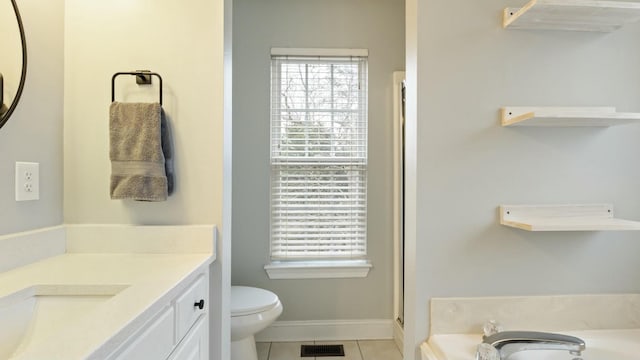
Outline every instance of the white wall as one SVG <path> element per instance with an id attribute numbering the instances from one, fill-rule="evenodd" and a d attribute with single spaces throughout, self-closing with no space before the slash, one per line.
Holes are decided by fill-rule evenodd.
<path id="1" fill-rule="evenodd" d="M 223 142 L 222 97 L 223 27 L 222 1 L 191 0 L 179 2 L 167 0 L 120 0 L 104 2 L 97 1 L 67 0 L 65 85 L 65 223 L 191 224 L 222 223 L 222 146 Z M 127 201 L 114 201 L 109 198 L 110 166 L 108 148 L 108 111 L 111 100 L 111 77 L 115 72 L 148 69 L 162 74 L 164 81 L 164 109 L 169 119 L 174 138 L 175 192 L 166 202 L 154 203 Z M 138 88 L 133 77 L 118 77 L 116 99 L 120 101 L 158 101 L 157 89 Z"/>
<path id="2" fill-rule="evenodd" d="M 392 319 L 392 284 L 392 143 L 393 71 L 404 70 L 404 2 L 399 0 L 334 0 L 310 1 L 288 0 L 234 0 L 234 73 L 233 86 L 234 108 L 233 159 L 233 245 L 232 282 L 238 285 L 250 285 L 269 289 L 278 294 L 284 305 L 284 311 L 279 320 Z M 374 267 L 366 279 L 326 280 L 269 280 L 262 267 L 269 262 L 269 194 L 270 172 L 269 158 L 270 90 L 270 47 L 369 48 L 369 98 L 368 253 Z"/>
<path id="3" fill-rule="evenodd" d="M 423 317 L 429 312 L 423 303 L 418 303 L 423 298 L 417 299 L 417 291 L 422 290 L 423 286 L 420 282 L 421 278 L 417 272 L 417 267 L 420 263 L 425 267 L 424 263 L 420 262 L 418 255 L 419 250 L 416 231 L 417 225 L 418 203 L 416 197 L 417 192 L 418 134 L 418 125 L 417 116 L 420 105 L 417 80 L 418 76 L 418 55 L 419 51 L 418 42 L 418 10 L 419 0 L 405 0 L 406 35 L 405 106 L 405 147 L 404 170 L 404 248 L 404 322 L 403 356 L 406 360 L 418 358 L 418 345 L 425 339 L 429 321 Z"/>
<path id="4" fill-rule="evenodd" d="M 9 121 L 0 130 L 0 235 L 61 224 L 62 220 L 62 161 L 63 86 L 64 0 L 41 1 L 31 0 L 17 1 L 25 27 L 28 52 L 28 67 L 26 84 L 19 104 Z M 14 170 L 16 161 L 40 162 L 40 201 L 15 202 L 14 187 Z"/>
<path id="5" fill-rule="evenodd" d="M 413 97 L 409 98 L 409 126 L 414 130 L 411 159 L 414 185 L 407 197 L 416 200 L 408 241 L 412 270 L 409 286 L 415 290 L 409 293 L 414 324 L 409 324 L 408 353 L 427 337 L 429 299 L 437 297 L 639 292 L 640 288 L 639 234 L 635 232 L 530 233 L 498 225 L 497 207 L 501 204 L 536 203 L 614 203 L 618 216 L 640 220 L 640 167 L 635 165 L 640 149 L 640 126 L 605 128 L 502 128 L 499 124 L 499 108 L 506 105 L 593 106 L 612 105 L 623 111 L 640 112 L 640 49 L 637 45 L 640 25 L 634 25 L 610 34 L 532 31 L 504 31 L 500 25 L 502 9 L 507 5 L 520 6 L 524 1 L 487 0 L 478 2 L 459 0 L 409 0 L 407 5 L 408 27 L 407 74 Z"/>
<path id="6" fill-rule="evenodd" d="M 66 0 L 65 94 L 64 171 L 65 178 L 64 221 L 70 223 L 173 224 L 223 224 L 223 56 L 224 16 L 223 1 L 192 0 L 184 1 L 156 0 L 125 0 L 105 1 Z M 175 175 L 175 192 L 166 202 L 154 203 L 109 200 L 110 168 L 108 146 L 108 110 L 111 99 L 111 77 L 115 72 L 148 69 L 162 74 L 164 82 L 164 110 L 168 116 L 173 135 Z M 210 333 L 211 359 L 226 360 L 229 349 L 224 340 L 229 338 L 228 310 L 230 243 L 223 237 L 218 238 L 218 259 L 211 268 L 211 329 Z M 157 88 L 138 88 L 133 77 L 118 77 L 116 99 L 120 101 L 157 101 Z"/>

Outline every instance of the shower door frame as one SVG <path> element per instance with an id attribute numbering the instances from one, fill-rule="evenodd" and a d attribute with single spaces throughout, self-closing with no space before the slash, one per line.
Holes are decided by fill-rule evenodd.
<path id="1" fill-rule="evenodd" d="M 393 315 L 394 333 L 394 339 L 400 349 L 403 349 L 404 335 L 403 326 L 404 328 L 404 161 L 405 119 L 404 112 L 405 90 L 405 71 L 398 71 L 393 73 L 393 186 L 393 213 L 394 283 L 394 310 Z"/>

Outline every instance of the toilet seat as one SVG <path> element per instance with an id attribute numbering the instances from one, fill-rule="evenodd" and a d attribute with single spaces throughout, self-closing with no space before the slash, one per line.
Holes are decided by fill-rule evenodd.
<path id="1" fill-rule="evenodd" d="M 243 316 L 255 314 L 270 310 L 279 304 L 279 298 L 273 293 L 263 289 L 241 286 L 231 286 L 231 317 Z"/>

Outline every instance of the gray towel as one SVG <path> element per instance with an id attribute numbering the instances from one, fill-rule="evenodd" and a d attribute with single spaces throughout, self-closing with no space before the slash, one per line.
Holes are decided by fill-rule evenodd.
<path id="1" fill-rule="evenodd" d="M 171 128 L 169 121 L 163 109 L 161 115 L 161 133 L 162 147 L 163 153 L 165 160 L 165 171 L 167 179 L 168 191 L 168 195 L 171 196 L 173 192 L 175 184 L 175 179 L 173 161 L 173 140 Z"/>
<path id="2" fill-rule="evenodd" d="M 168 188 L 165 170 L 165 159 L 162 148 L 161 117 L 162 110 L 159 103 L 125 103 L 113 102 L 110 107 L 110 156 L 112 169 L 110 191 L 112 199 L 130 199 L 142 201 L 166 201 L 168 194 Z"/>

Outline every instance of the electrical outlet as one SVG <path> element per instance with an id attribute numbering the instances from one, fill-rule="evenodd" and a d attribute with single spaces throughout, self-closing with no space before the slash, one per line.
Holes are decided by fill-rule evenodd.
<path id="1" fill-rule="evenodd" d="M 20 162 L 16 162 L 15 167 L 15 195 L 16 201 L 20 201 L 39 200 L 39 163 Z"/>

